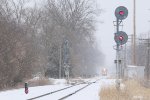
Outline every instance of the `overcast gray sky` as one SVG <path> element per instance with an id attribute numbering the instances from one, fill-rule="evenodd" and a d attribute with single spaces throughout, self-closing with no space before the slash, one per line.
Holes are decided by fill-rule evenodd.
<path id="1" fill-rule="evenodd" d="M 106 57 L 105 65 L 106 67 L 115 68 L 114 65 L 115 54 L 116 52 L 113 48 L 113 47 L 116 43 L 114 41 L 114 35 L 115 31 L 116 31 L 114 26 L 113 25 L 113 21 L 117 20 L 114 14 L 115 9 L 119 6 L 124 6 L 128 8 L 129 15 L 128 16 L 124 21 L 123 19 L 124 26 L 122 30 L 126 32 L 129 35 L 133 34 L 133 0 L 97 0 L 98 7 L 99 5 L 104 11 L 99 18 L 101 20 L 105 22 L 102 24 L 98 24 L 97 28 L 96 35 L 98 42 L 98 44 L 102 50 Z M 148 22 L 150 19 L 150 8 L 149 3 L 150 5 L 150 0 L 136 0 L 136 20 L 136 34 L 139 35 L 140 33 L 144 33 L 149 31 L 150 27 L 150 22 Z"/>

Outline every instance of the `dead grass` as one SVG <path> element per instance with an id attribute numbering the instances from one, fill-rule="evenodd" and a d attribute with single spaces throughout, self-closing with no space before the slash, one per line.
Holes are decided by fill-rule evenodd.
<path id="1" fill-rule="evenodd" d="M 117 90 L 115 86 L 111 86 L 109 87 L 105 87 L 101 88 L 100 94 L 99 94 L 100 96 L 100 100 L 130 100 L 128 94 L 122 91 L 120 92 Z"/>
<path id="2" fill-rule="evenodd" d="M 115 86 L 102 87 L 100 93 L 99 92 L 100 100 L 150 100 L 150 89 L 148 89 L 139 84 L 138 82 L 134 80 L 129 80 L 131 81 L 127 81 L 123 83 L 127 86 L 122 90 L 118 91 Z M 140 98 L 142 99 L 139 99 Z"/>

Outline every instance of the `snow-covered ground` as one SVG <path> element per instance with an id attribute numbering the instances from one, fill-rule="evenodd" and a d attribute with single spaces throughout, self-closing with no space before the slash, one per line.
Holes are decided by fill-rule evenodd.
<path id="1" fill-rule="evenodd" d="M 68 85 L 64 84 L 59 84 L 55 85 L 42 86 L 34 87 L 29 87 L 29 93 L 27 94 L 24 93 L 24 88 L 20 89 L 13 90 L 2 92 L 0 92 L 0 100 L 26 100 L 30 98 L 31 98 L 44 94 L 57 90 L 63 88 L 68 87 Z M 101 86 L 102 86 L 109 84 L 113 84 L 115 81 L 111 79 L 102 79 L 96 83 L 93 84 L 84 89 L 68 98 L 65 100 L 85 100 L 83 99 L 88 100 L 99 100 L 99 94 L 98 96 Z M 36 99 L 37 100 L 57 100 L 65 95 L 70 93 L 86 85 L 87 84 L 81 84 L 83 85 L 79 85 L 73 88 L 68 89 L 64 91 L 60 92 L 59 93 L 50 95 Z M 59 80 L 57 81 L 61 83 L 61 81 Z"/>

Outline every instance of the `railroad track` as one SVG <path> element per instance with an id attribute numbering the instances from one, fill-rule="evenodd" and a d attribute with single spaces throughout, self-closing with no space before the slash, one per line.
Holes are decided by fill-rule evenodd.
<path id="1" fill-rule="evenodd" d="M 77 89 L 76 89 L 72 92 L 70 92 L 67 94 L 59 98 L 58 100 L 63 100 L 79 92 L 89 86 L 95 83 L 101 79 L 97 79 L 99 80 L 96 80 L 92 82 L 89 81 L 76 84 L 68 87 L 64 88 L 54 91 L 44 94 L 37 96 L 26 100 L 33 100 L 48 96 L 52 95 L 53 94 L 54 95 L 60 92 L 62 92 L 68 90 L 69 92 L 69 89 L 76 88 L 74 87 L 79 86 L 81 87 Z M 80 85 L 81 85 L 82 86 L 80 86 Z"/>

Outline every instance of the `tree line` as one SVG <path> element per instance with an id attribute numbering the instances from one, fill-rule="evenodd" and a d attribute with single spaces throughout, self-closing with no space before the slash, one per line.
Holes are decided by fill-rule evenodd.
<path id="1" fill-rule="evenodd" d="M 0 89 L 17 85 L 17 83 L 22 82 L 33 77 L 35 75 L 40 72 L 44 76 L 59 78 L 58 77 L 60 63 L 60 59 L 62 59 L 61 64 L 63 65 L 64 56 L 63 55 L 63 44 L 66 38 L 69 42 L 69 54 L 70 76 L 74 77 L 82 75 L 89 75 L 96 74 L 95 71 L 104 61 L 104 56 L 97 46 L 95 40 L 94 34 L 95 30 L 96 18 L 99 11 L 94 4 L 93 0 L 51 0 L 41 1 L 40 4 L 31 0 L 1 0 L 0 3 Z M 62 66 L 62 77 L 64 74 L 64 70 Z"/>

